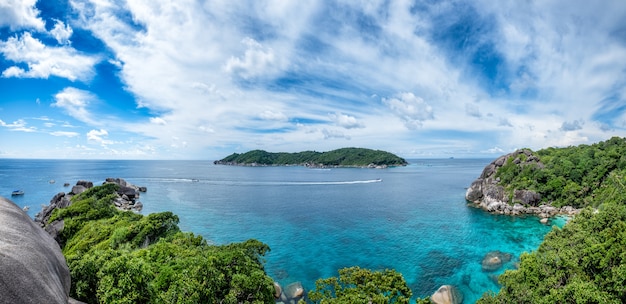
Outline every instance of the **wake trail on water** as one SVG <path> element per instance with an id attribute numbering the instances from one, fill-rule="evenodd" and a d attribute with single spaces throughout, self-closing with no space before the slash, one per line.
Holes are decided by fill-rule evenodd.
<path id="1" fill-rule="evenodd" d="M 266 186 L 277 186 L 300 185 L 341 185 L 364 184 L 377 183 L 382 182 L 382 179 L 359 180 L 345 181 L 244 181 L 222 180 L 208 180 L 188 178 L 149 178 L 145 180 L 154 182 L 173 183 L 197 183 L 204 184 L 227 185 Z"/>

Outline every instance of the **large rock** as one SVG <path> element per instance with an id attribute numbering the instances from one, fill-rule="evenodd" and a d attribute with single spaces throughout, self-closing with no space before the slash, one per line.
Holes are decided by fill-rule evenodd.
<path id="1" fill-rule="evenodd" d="M 70 289 L 70 274 L 66 262 L 56 241 L 40 227 L 20 208 L 8 199 L 0 197 L 0 287 L 0 303 L 68 303 L 68 296 Z"/>
<path id="2" fill-rule="evenodd" d="M 442 285 L 431 297 L 431 301 L 436 304 L 460 304 L 463 300 L 463 296 L 461 292 L 455 287 L 451 285 Z"/>
<path id="3" fill-rule="evenodd" d="M 283 291 L 288 300 L 296 300 L 302 298 L 304 295 L 304 289 L 301 283 L 302 282 L 297 282 L 290 284 L 286 287 L 284 291 Z"/>

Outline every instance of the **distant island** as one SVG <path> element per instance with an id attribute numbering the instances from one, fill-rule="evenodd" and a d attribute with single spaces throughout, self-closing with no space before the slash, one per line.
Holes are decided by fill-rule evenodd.
<path id="1" fill-rule="evenodd" d="M 386 168 L 390 166 L 405 166 L 409 163 L 404 159 L 394 154 L 385 151 L 362 148 L 343 148 L 325 152 L 307 151 L 295 153 L 273 153 L 262 150 L 253 150 L 242 154 L 234 153 L 220 160 L 215 161 L 214 164 L 225 165 L 248 166 L 302 166 L 318 168 L 343 167 Z"/>

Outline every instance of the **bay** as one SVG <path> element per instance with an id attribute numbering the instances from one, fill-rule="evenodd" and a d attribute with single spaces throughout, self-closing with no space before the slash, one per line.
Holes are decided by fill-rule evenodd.
<path id="1" fill-rule="evenodd" d="M 491 160 L 487 159 L 433 159 L 411 160 L 409 166 L 384 169 L 341 168 L 335 169 L 311 169 L 303 167 L 246 167 L 216 166 L 210 161 L 49 160 L 0 159 L 0 195 L 8 197 L 22 207 L 29 206 L 28 214 L 32 217 L 58 192 L 69 192 L 72 188 L 62 186 L 66 182 L 73 185 L 79 180 L 89 180 L 99 185 L 108 177 L 121 177 L 134 184 L 148 187 L 140 199 L 144 205 L 143 214 L 170 210 L 179 216 L 181 229 L 201 235 L 213 244 L 224 244 L 255 238 L 269 245 L 272 251 L 264 258 L 267 273 L 283 285 L 300 280 L 307 289 L 314 288 L 315 279 L 336 276 L 338 268 L 359 266 L 377 270 L 394 269 L 401 272 L 416 296 L 423 297 L 431 294 L 442 284 L 456 285 L 464 295 L 466 303 L 473 303 L 485 292 L 499 290 L 494 278 L 505 269 L 513 267 L 522 252 L 535 250 L 551 227 L 539 223 L 536 217 L 515 217 L 492 215 L 468 206 L 464 198 L 465 190 Z M 511 253 L 515 258 L 497 272 L 484 272 L 481 267 L 482 257 L 494 250 Z M 25 195 L 11 197 L 10 192 L 17 189 L 24 190 Z M 562 218 L 553 224 L 562 225 Z"/>

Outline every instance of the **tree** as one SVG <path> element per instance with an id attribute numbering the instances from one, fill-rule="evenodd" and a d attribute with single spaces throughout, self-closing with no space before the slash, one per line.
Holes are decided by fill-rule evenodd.
<path id="1" fill-rule="evenodd" d="M 357 267 L 339 269 L 339 278 L 334 277 L 317 280 L 315 290 L 309 292 L 309 299 L 316 303 L 334 304 L 351 303 L 374 303 L 378 304 L 389 303 L 409 303 L 412 293 L 401 274 L 394 270 L 374 271 Z"/>

